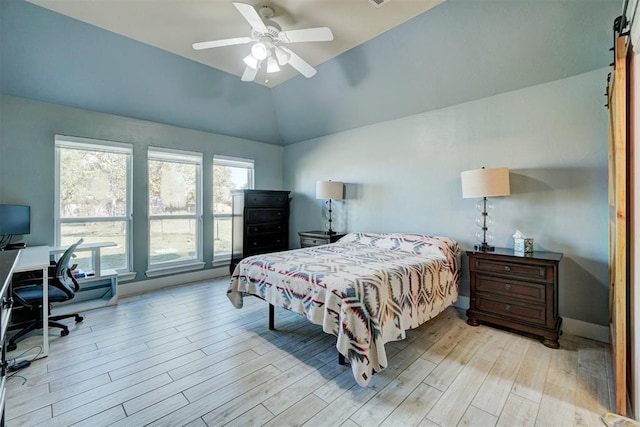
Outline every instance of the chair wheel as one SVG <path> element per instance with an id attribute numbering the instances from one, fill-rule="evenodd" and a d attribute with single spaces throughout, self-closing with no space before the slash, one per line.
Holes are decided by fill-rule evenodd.
<path id="1" fill-rule="evenodd" d="M 69 330 L 67 329 L 63 329 L 60 334 L 61 336 L 65 336 L 69 335 Z"/>
<path id="2" fill-rule="evenodd" d="M 13 343 L 9 343 L 6 348 L 7 351 L 13 351 L 17 349 L 17 344 Z"/>
<path id="3" fill-rule="evenodd" d="M 82 322 L 84 319 L 84 317 L 79 315 L 76 315 L 75 320 L 76 323 Z"/>

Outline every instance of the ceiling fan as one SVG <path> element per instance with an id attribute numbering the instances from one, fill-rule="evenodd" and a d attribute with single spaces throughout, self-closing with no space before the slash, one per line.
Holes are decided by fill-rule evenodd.
<path id="1" fill-rule="evenodd" d="M 251 5 L 237 2 L 232 3 L 252 27 L 250 36 L 232 38 L 195 43 L 191 46 L 196 50 L 253 43 L 250 54 L 243 59 L 246 66 L 241 81 L 253 81 L 259 70 L 266 68 L 266 73 L 280 72 L 280 67 L 289 64 L 308 79 L 316 74 L 317 70 L 284 45 L 290 43 L 324 41 L 333 41 L 333 32 L 327 27 L 322 27 L 285 31 L 275 22 L 271 20 L 275 12 L 270 6 L 261 6 L 258 11 Z"/>

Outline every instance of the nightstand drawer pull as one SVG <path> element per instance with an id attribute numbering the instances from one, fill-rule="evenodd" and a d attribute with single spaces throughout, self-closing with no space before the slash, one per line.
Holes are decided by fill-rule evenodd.
<path id="1" fill-rule="evenodd" d="M 504 271 L 508 272 L 512 271 L 511 270 L 510 266 L 504 266 Z"/>
<path id="2" fill-rule="evenodd" d="M 507 304 L 505 306 L 505 311 L 510 312 L 511 310 L 511 305 Z"/>
<path id="3" fill-rule="evenodd" d="M 504 289 L 508 291 L 510 291 L 512 289 L 512 285 L 507 283 L 504 284 Z"/>

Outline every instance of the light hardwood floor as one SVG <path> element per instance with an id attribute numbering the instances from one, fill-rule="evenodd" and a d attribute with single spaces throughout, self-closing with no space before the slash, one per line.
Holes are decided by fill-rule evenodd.
<path id="1" fill-rule="evenodd" d="M 352 426 L 450 426 L 463 425 L 494 426 L 538 425 L 543 426 L 602 425 L 599 416 L 612 407 L 610 359 L 606 345 L 578 337 L 562 336 L 560 350 L 547 349 L 539 341 L 485 326 L 473 328 L 466 324 L 464 314 L 452 307 L 420 328 L 409 332 L 406 340 L 387 344 L 389 368 L 374 376 L 366 389 L 356 385 L 349 367 L 338 365 L 334 339 L 302 317 L 277 308 L 275 332 L 267 329 L 267 304 L 256 298 L 246 298 L 243 310 L 234 309 L 226 297 L 227 279 L 172 288 L 120 300 L 117 306 L 86 312 L 85 321 L 71 328 L 70 336 L 60 338 L 52 328 L 51 356 L 37 361 L 8 380 L 6 412 L 8 426 L 102 426 L 181 426 L 259 425 Z M 39 341 L 37 336 L 20 343 L 19 350 Z"/>

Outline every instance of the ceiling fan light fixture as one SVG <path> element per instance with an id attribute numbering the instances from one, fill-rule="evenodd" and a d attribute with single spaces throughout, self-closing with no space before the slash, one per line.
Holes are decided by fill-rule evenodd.
<path id="1" fill-rule="evenodd" d="M 293 51 L 282 44 L 295 43 L 322 42 L 334 40 L 332 31 L 327 27 L 308 28 L 283 31 L 279 24 L 271 20 L 274 15 L 273 8 L 266 6 L 257 8 L 250 4 L 237 1 L 232 4 L 251 26 L 250 36 L 229 38 L 195 43 L 191 46 L 196 50 L 238 45 L 251 44 L 250 53 L 242 60 L 246 65 L 241 77 L 241 81 L 261 81 L 268 82 L 267 73 L 277 73 L 284 65 L 289 65 L 306 78 L 310 78 L 316 74 L 317 70 Z M 376 4 L 384 3 L 391 0 L 368 0 Z"/>
<path id="2" fill-rule="evenodd" d="M 289 54 L 280 48 L 276 48 L 275 51 L 275 55 L 277 59 L 277 61 L 280 66 L 284 66 L 285 65 L 289 62 L 290 56 Z"/>
<path id="3" fill-rule="evenodd" d="M 251 53 L 255 59 L 260 60 L 266 59 L 268 56 L 268 50 L 265 44 L 261 42 L 256 42 L 251 48 Z"/>
<path id="4" fill-rule="evenodd" d="M 259 61 L 251 54 L 248 54 L 243 60 L 243 61 L 245 64 L 253 69 L 257 69 Z"/>
<path id="5" fill-rule="evenodd" d="M 269 57 L 267 63 L 267 73 L 272 73 L 279 72 L 280 68 L 275 58 L 271 57 Z"/>

